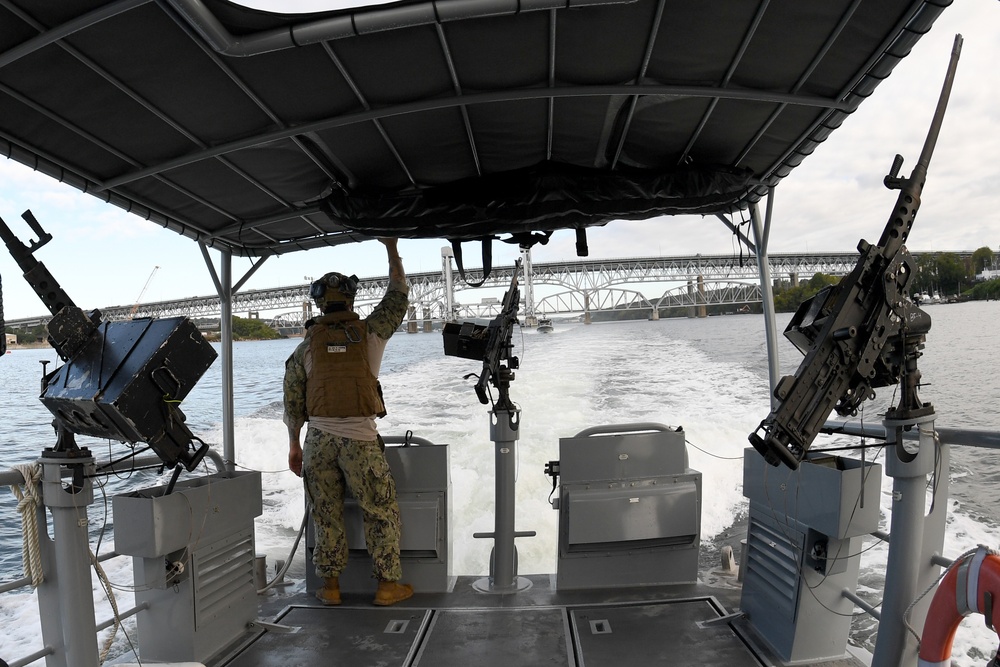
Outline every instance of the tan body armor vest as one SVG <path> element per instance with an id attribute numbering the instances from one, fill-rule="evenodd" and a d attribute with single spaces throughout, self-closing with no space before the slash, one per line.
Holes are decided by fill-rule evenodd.
<path id="1" fill-rule="evenodd" d="M 372 373 L 369 361 L 367 325 L 354 312 L 338 312 L 321 317 L 307 330 L 312 361 L 306 384 L 306 407 L 308 416 L 337 418 L 383 416 L 385 410 L 376 376 Z"/>

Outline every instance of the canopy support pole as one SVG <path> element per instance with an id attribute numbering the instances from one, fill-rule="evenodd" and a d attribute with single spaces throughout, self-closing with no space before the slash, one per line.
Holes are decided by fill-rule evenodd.
<path id="1" fill-rule="evenodd" d="M 778 335 L 775 316 L 774 301 L 768 254 L 768 245 L 773 209 L 774 187 L 770 186 L 768 192 L 766 215 L 762 226 L 759 209 L 756 203 L 751 204 L 750 211 L 754 237 L 762 299 L 768 360 L 769 383 L 772 409 L 777 407 L 777 399 L 772 395 L 780 377 Z"/>

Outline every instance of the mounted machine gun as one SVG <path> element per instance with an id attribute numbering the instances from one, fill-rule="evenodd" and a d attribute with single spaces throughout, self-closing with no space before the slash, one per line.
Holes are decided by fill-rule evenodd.
<path id="1" fill-rule="evenodd" d="M 487 385 L 492 383 L 498 390 L 499 396 L 491 411 L 490 432 L 494 444 L 496 465 L 495 482 L 495 524 L 493 532 L 476 532 L 473 537 L 494 539 L 494 546 L 491 556 L 490 576 L 472 584 L 477 590 L 498 592 L 518 590 L 530 585 L 527 580 L 517 576 L 517 552 L 514 542 L 515 538 L 535 536 L 535 531 L 515 531 L 515 511 L 516 445 L 519 437 L 520 409 L 510 400 L 509 389 L 519 363 L 518 358 L 512 354 L 512 332 L 517 320 L 519 301 L 518 276 L 522 265 L 520 259 L 515 262 L 510 286 L 506 292 L 498 315 L 486 327 L 469 322 L 446 324 L 443 337 L 446 355 L 482 360 L 483 365 L 475 389 L 481 403 L 488 404 L 490 398 Z"/>
<path id="2" fill-rule="evenodd" d="M 794 375 L 782 377 L 773 391 L 777 404 L 748 439 L 770 465 L 784 464 L 796 470 L 833 408 L 841 415 L 854 415 L 863 402 L 874 396 L 873 388 L 896 385 L 903 378 L 900 403 L 892 412 L 899 418 L 910 418 L 934 411 L 930 404 L 922 404 L 916 392 L 920 376 L 915 364 L 930 326 L 930 317 L 909 300 L 907 287 L 917 265 L 904 246 L 920 204 L 920 196 L 948 102 L 963 39 L 959 34 L 955 41 L 948 70 L 934 116 L 920 156 L 909 178 L 898 177 L 903 158 L 898 154 L 884 183 L 887 188 L 900 190 L 894 209 L 876 246 L 861 240 L 858 249 L 861 255 L 853 271 L 834 287 L 825 289 L 801 305 L 784 333 L 806 356 Z"/>
<path id="3" fill-rule="evenodd" d="M 25 247 L 0 217 L 0 237 L 21 269 L 25 278 L 53 316 L 47 326 L 49 342 L 65 364 L 42 377 L 40 401 L 53 413 L 58 437 L 56 446 L 45 454 L 72 457 L 79 451 L 73 435 L 79 434 L 131 443 L 146 442 L 167 466 L 183 465 L 189 472 L 195 468 L 208 450 L 208 445 L 197 439 L 185 425 L 183 413 L 177 407 L 218 355 L 187 317 L 108 322 L 96 308 L 88 314 L 76 306 L 45 266 L 32 254 L 52 239 L 28 210 L 21 216 L 39 237 Z"/>
<path id="4" fill-rule="evenodd" d="M 489 401 L 487 385 L 491 383 L 499 390 L 498 406 L 505 409 L 512 408 L 509 397 L 509 386 L 514 377 L 513 370 L 519 367 L 519 359 L 511 354 L 513 326 L 518 323 L 519 294 L 518 279 L 521 263 L 519 258 L 515 263 L 511 283 L 504 296 L 499 314 L 486 326 L 466 322 L 460 325 L 453 323 L 446 324 L 444 331 L 445 355 L 483 360 L 483 366 L 475 388 L 479 401 L 486 405 Z"/>

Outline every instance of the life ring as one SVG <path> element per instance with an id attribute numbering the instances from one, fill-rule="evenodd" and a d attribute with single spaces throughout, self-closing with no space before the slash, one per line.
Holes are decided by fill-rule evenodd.
<path id="1" fill-rule="evenodd" d="M 974 553 L 951 566 L 941 581 L 929 607 L 920 643 L 918 667 L 949 667 L 955 634 L 963 618 L 975 612 L 984 615 L 987 627 L 997 632 L 1000 627 L 1000 557 L 981 545 Z"/>

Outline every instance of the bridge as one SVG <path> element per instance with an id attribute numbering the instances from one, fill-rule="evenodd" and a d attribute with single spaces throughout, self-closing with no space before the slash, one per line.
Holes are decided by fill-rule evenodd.
<path id="1" fill-rule="evenodd" d="M 711 304 L 739 306 L 762 301 L 756 256 L 694 255 L 671 257 L 588 259 L 531 264 L 529 251 L 522 251 L 525 269 L 521 282 L 522 314 L 531 326 L 538 314 L 587 314 L 597 311 L 644 310 L 654 317 L 664 308 L 691 308 L 693 315 L 702 315 Z M 512 280 L 513 266 L 494 267 L 486 278 L 481 268 L 465 269 L 466 282 L 483 284 L 473 288 L 454 275 L 449 248 L 442 255 L 442 272 L 407 274 L 410 290 L 410 330 L 421 321 L 426 329 L 434 322 L 493 318 L 499 312 L 500 298 L 482 295 L 505 290 Z M 300 331 L 304 321 L 314 315 L 308 283 L 291 286 L 241 291 L 233 296 L 232 312 L 245 313 L 253 319 L 263 313 L 284 312 L 269 317 L 271 326 L 284 333 Z M 818 273 L 836 276 L 847 275 L 857 263 L 858 252 L 774 254 L 768 257 L 772 277 L 795 284 L 800 276 L 807 279 Z M 102 308 L 105 318 L 112 321 L 146 317 L 188 316 L 193 319 L 220 317 L 220 298 L 216 295 Z M 368 315 L 387 290 L 388 276 L 361 279 L 355 301 L 356 310 L 364 317 Z M 7 327 L 20 328 L 47 323 L 49 315 L 6 321 Z M 960 258 L 972 257 L 970 252 L 958 252 Z"/>

